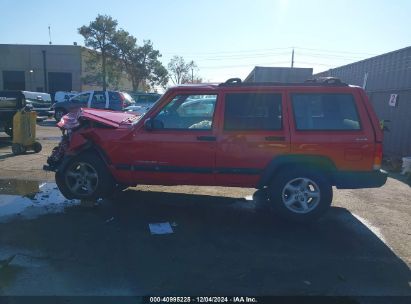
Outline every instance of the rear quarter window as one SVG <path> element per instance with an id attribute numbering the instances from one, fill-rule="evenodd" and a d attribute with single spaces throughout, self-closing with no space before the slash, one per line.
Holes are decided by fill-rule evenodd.
<path id="1" fill-rule="evenodd" d="M 282 127 L 282 110 L 281 105 L 282 95 L 277 93 L 227 93 L 225 97 L 224 126 L 224 130 L 228 131 L 267 130 L 280 130 Z"/>
<path id="2" fill-rule="evenodd" d="M 361 130 L 361 125 L 357 109 L 354 98 L 352 94 L 306 93 L 296 93 L 291 95 L 294 119 L 296 129 L 301 131 L 320 130 L 330 131 L 347 130 Z"/>

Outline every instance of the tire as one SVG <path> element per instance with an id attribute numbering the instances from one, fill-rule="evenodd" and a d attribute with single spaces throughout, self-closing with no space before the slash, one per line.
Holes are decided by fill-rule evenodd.
<path id="1" fill-rule="evenodd" d="M 34 146 L 32 147 L 35 153 L 39 153 L 42 149 L 42 146 L 40 142 L 36 142 L 32 145 Z"/>
<path id="2" fill-rule="evenodd" d="M 19 144 L 12 144 L 12 152 L 14 155 L 18 155 L 23 154 L 26 152 L 26 148 L 23 145 Z"/>
<path id="3" fill-rule="evenodd" d="M 295 169 L 293 170 L 285 171 L 276 176 L 269 187 L 268 193 L 273 209 L 282 217 L 289 220 L 301 222 L 309 222 L 317 219 L 323 215 L 330 207 L 333 195 L 331 184 L 327 180 L 325 176 L 317 172 L 313 172 L 306 170 Z"/>
<path id="4" fill-rule="evenodd" d="M 90 152 L 86 152 L 72 158 L 62 169 L 57 171 L 55 176 L 57 185 L 62 194 L 69 199 L 82 199 L 91 200 L 108 197 L 114 189 L 115 183 L 104 162 L 95 154 Z"/>
<path id="5" fill-rule="evenodd" d="M 55 110 L 54 117 L 57 122 L 59 122 L 63 116 L 67 114 L 67 111 L 62 108 L 58 108 L 56 109 Z"/>
<path id="6" fill-rule="evenodd" d="M 13 136 L 13 129 L 12 125 L 8 124 L 7 123 L 4 127 L 4 132 L 9 136 L 12 138 Z"/>

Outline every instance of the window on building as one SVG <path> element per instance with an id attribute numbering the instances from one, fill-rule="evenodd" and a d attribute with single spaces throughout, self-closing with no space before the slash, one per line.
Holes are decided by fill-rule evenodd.
<path id="1" fill-rule="evenodd" d="M 225 103 L 224 126 L 224 130 L 278 130 L 282 128 L 282 107 L 281 105 L 282 95 L 277 93 L 230 93 L 225 95 Z"/>
<path id="2" fill-rule="evenodd" d="M 306 94 L 292 94 L 292 100 L 293 112 L 297 130 L 360 130 L 360 123 L 354 99 L 351 94 L 314 94 L 308 93 Z"/>
<path id="3" fill-rule="evenodd" d="M 3 89 L 6 90 L 25 90 L 25 75 L 24 71 L 3 71 Z"/>

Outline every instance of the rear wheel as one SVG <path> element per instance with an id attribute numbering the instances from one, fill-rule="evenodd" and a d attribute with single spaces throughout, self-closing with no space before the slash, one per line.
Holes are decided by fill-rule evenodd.
<path id="1" fill-rule="evenodd" d="M 280 174 L 275 178 L 269 188 L 269 197 L 274 209 L 282 216 L 288 219 L 299 221 L 311 221 L 317 219 L 329 209 L 332 201 L 332 188 L 330 184 L 324 176 L 318 173 L 301 170 L 292 170 Z"/>
<path id="2" fill-rule="evenodd" d="M 20 144 L 13 143 L 12 146 L 12 152 L 14 155 L 18 155 L 23 154 L 26 152 L 26 147 Z"/>
<path id="3" fill-rule="evenodd" d="M 90 199 L 105 198 L 112 192 L 114 185 L 113 179 L 104 162 L 96 155 L 92 153 L 84 153 L 73 158 L 63 169 L 56 172 L 56 182 L 60 190 L 65 197 L 71 199 Z"/>
<path id="4" fill-rule="evenodd" d="M 42 146 L 40 142 L 35 142 L 33 145 L 33 149 L 35 153 L 39 153 L 42 149 Z"/>

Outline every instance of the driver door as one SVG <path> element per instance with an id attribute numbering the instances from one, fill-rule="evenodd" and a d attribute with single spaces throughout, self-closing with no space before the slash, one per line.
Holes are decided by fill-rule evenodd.
<path id="1" fill-rule="evenodd" d="M 170 185 L 186 184 L 205 185 L 214 184 L 214 173 L 216 146 L 216 129 L 214 115 L 217 104 L 217 95 L 185 94 L 171 97 L 164 107 L 151 116 L 153 126 L 152 130 L 141 129 L 136 132 L 132 142 L 133 164 L 132 169 L 133 179 L 138 183 Z"/>

